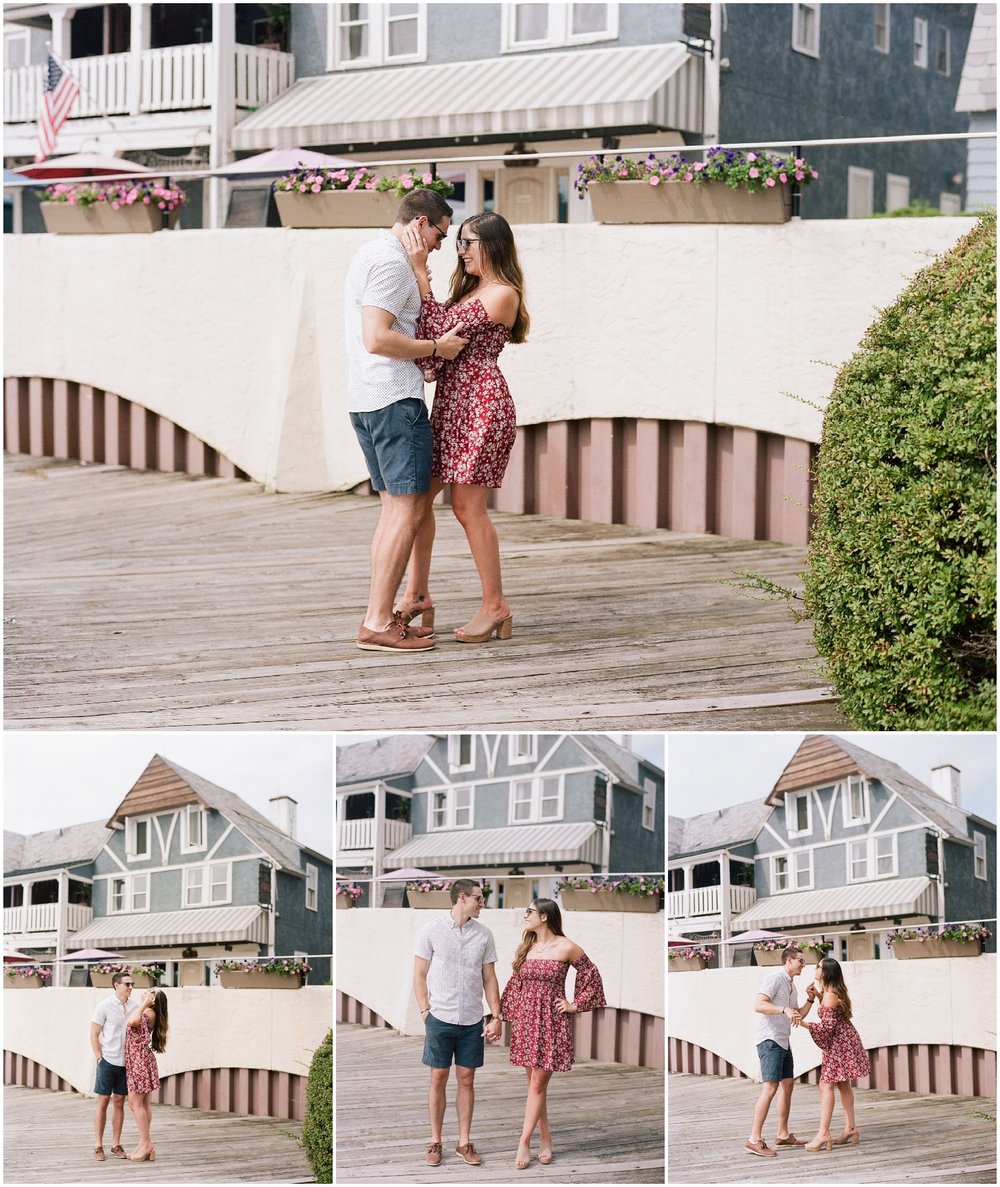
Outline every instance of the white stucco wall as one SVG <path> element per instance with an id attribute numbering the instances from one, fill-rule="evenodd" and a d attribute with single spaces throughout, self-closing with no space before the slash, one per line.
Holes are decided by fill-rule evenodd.
<path id="1" fill-rule="evenodd" d="M 443 911 L 391 909 L 337 911 L 336 916 L 336 988 L 365 1004 L 402 1033 L 423 1034 L 423 1026 L 412 991 L 413 955 L 420 930 Z M 563 913 L 563 928 L 567 936 L 581 946 L 600 971 L 608 1005 L 662 1017 L 664 1012 L 664 914 L 601 913 L 568 911 Z M 510 976 L 513 957 L 523 932 L 521 911 L 483 909 L 479 920 L 493 932 L 498 954 L 496 971 L 501 993 Z M 575 973 L 571 970 L 567 979 L 567 994 L 571 999 Z"/>
<path id="2" fill-rule="evenodd" d="M 850 356 L 878 308 L 891 302 L 930 255 L 948 249 L 972 224 L 963 219 L 796 221 L 778 227 L 545 225 L 516 228 L 533 328 L 527 345 L 507 348 L 502 362 L 523 423 L 590 417 L 646 417 L 723 423 L 817 441 L 821 430 L 821 413 L 782 393 L 821 403 L 832 387 L 834 368 Z M 65 379 L 92 385 L 146 406 L 191 431 L 266 486 L 289 491 L 348 488 L 368 477 L 346 415 L 342 288 L 347 262 L 372 232 L 259 229 L 106 236 L 9 235 L 5 244 L 5 375 Z M 453 241 L 432 259 L 435 291 L 444 295 L 454 263 Z"/>
<path id="3" fill-rule="evenodd" d="M 167 989 L 169 1016 L 168 1051 L 156 1057 L 161 1077 L 201 1068 L 232 1067 L 262 1068 L 299 1075 L 306 1075 L 313 1052 L 332 1025 L 332 987 L 309 986 L 296 990 L 257 990 L 210 988 Z M 110 993 L 103 989 L 49 987 L 41 990 L 5 990 L 3 1000 L 4 1048 L 49 1068 L 82 1093 L 93 1092 L 96 1063 L 90 1044 L 90 1020 L 96 1004 Z"/>
<path id="4" fill-rule="evenodd" d="M 857 961 L 844 964 L 845 979 L 852 1004 L 854 1022 L 866 1048 L 912 1044 L 940 1044 L 996 1050 L 996 955 L 984 955 L 976 958 L 958 959 Z M 752 1008 L 767 969 L 741 968 L 670 974 L 668 978 L 668 1036 L 699 1045 L 721 1056 L 752 1078 L 760 1079 L 755 1036 L 757 1016 Z M 820 1065 L 823 1055 L 804 1028 L 795 1028 L 790 1035 L 797 1077 Z M 800 1001 L 811 978 L 809 968 L 796 980 Z"/>

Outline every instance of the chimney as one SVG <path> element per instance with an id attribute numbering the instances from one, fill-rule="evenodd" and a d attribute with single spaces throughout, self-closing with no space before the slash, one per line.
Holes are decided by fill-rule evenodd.
<path id="1" fill-rule="evenodd" d="M 943 764 L 932 769 L 932 787 L 935 793 L 948 802 L 960 808 L 960 770 L 952 765 L 948 764 Z"/>
<path id="2" fill-rule="evenodd" d="M 270 797 L 271 816 L 278 828 L 292 838 L 296 840 L 296 817 L 297 801 L 288 796 Z"/>

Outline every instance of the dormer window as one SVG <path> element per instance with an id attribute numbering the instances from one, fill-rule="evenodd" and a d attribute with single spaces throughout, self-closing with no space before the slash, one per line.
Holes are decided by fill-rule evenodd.
<path id="1" fill-rule="evenodd" d="M 462 771 L 474 769 L 475 761 L 474 735 L 469 734 L 457 734 L 449 736 L 449 766 L 452 771 Z"/>
<path id="2" fill-rule="evenodd" d="M 791 838 L 812 834 L 811 811 L 811 797 L 809 792 L 788 794 L 786 801 L 787 834 Z"/>
<path id="3" fill-rule="evenodd" d="M 860 775 L 851 775 L 847 781 L 844 797 L 844 827 L 849 827 L 868 823 L 870 819 L 870 803 L 869 786 L 866 780 Z"/>
<path id="4" fill-rule="evenodd" d="M 149 860 L 151 849 L 151 817 L 126 817 L 126 854 L 128 861 Z"/>
<path id="5" fill-rule="evenodd" d="M 206 812 L 200 804 L 189 804 L 184 809 L 182 814 L 181 853 L 189 853 L 203 851 L 207 848 Z"/>

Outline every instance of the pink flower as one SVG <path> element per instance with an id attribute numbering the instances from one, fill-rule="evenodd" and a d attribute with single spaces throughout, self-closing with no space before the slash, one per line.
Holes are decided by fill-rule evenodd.
<path id="1" fill-rule="evenodd" d="M 148 195 L 143 198 L 143 204 L 147 205 L 151 204 L 151 200 L 149 196 Z"/>
<path id="2" fill-rule="evenodd" d="M 308 192 L 308 186 L 303 182 L 299 184 L 299 191 L 303 193 Z"/>
<path id="3" fill-rule="evenodd" d="M 704 169 L 704 162 L 696 162 L 693 166 L 694 171 L 698 172 Z"/>
<path id="4" fill-rule="evenodd" d="M 765 182 L 766 186 L 773 187 L 777 184 L 774 178 L 767 178 Z"/>
<path id="5" fill-rule="evenodd" d="M 117 211 L 120 205 L 118 201 L 112 201 L 111 206 L 113 210 Z"/>
<path id="6" fill-rule="evenodd" d="M 433 175 L 429 172 L 425 172 L 422 177 L 422 181 L 424 185 L 431 185 L 434 180 Z"/>
<path id="7" fill-rule="evenodd" d="M 801 169 L 797 169 L 794 175 L 795 179 L 799 181 L 803 180 L 805 176 Z"/>
<path id="8" fill-rule="evenodd" d="M 748 174 L 750 178 L 755 179 L 759 177 L 759 170 L 755 167 L 750 169 Z"/>
<path id="9" fill-rule="evenodd" d="M 797 168 L 802 168 L 804 165 L 804 160 L 800 158 L 795 158 L 795 164 Z"/>
<path id="10" fill-rule="evenodd" d="M 787 173 L 783 172 L 779 174 L 779 178 L 782 184 L 786 184 L 788 180 Z"/>
<path id="11" fill-rule="evenodd" d="M 322 191 L 322 187 L 320 183 L 317 182 L 312 185 L 311 190 L 314 194 Z"/>
<path id="12" fill-rule="evenodd" d="M 695 175 L 691 172 L 687 172 L 684 176 L 684 181 L 693 181 Z"/>
<path id="13" fill-rule="evenodd" d="M 660 182 L 660 176 L 653 174 L 649 179 L 649 185 L 653 186 L 657 186 Z"/>
<path id="14" fill-rule="evenodd" d="M 811 170 L 811 177 L 814 179 L 818 179 L 819 175 L 817 171 L 815 170 Z"/>
<path id="15" fill-rule="evenodd" d="M 408 190 L 414 187 L 414 180 L 411 175 L 406 177 L 402 178 L 401 183 L 404 189 Z"/>
<path id="16" fill-rule="evenodd" d="M 757 160 L 757 154 L 751 152 L 747 155 L 747 159 L 749 162 L 753 162 Z"/>

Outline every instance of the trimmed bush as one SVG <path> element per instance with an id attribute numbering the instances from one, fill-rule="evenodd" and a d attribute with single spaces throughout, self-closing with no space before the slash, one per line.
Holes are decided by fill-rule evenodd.
<path id="1" fill-rule="evenodd" d="M 807 612 L 814 620 L 815 644 L 826 662 L 846 713 L 858 727 L 869 729 L 994 729 L 996 720 L 996 437 L 995 212 L 990 212 L 949 252 L 921 271 L 894 304 L 879 315 L 854 356 L 839 373 L 825 418 L 816 474 L 815 514 L 805 591 Z"/>
<path id="2" fill-rule="evenodd" d="M 302 1132 L 302 1142 L 316 1182 L 328 1184 L 332 1183 L 332 1028 L 315 1051 L 310 1066 L 307 1083 L 305 1115 Z"/>

